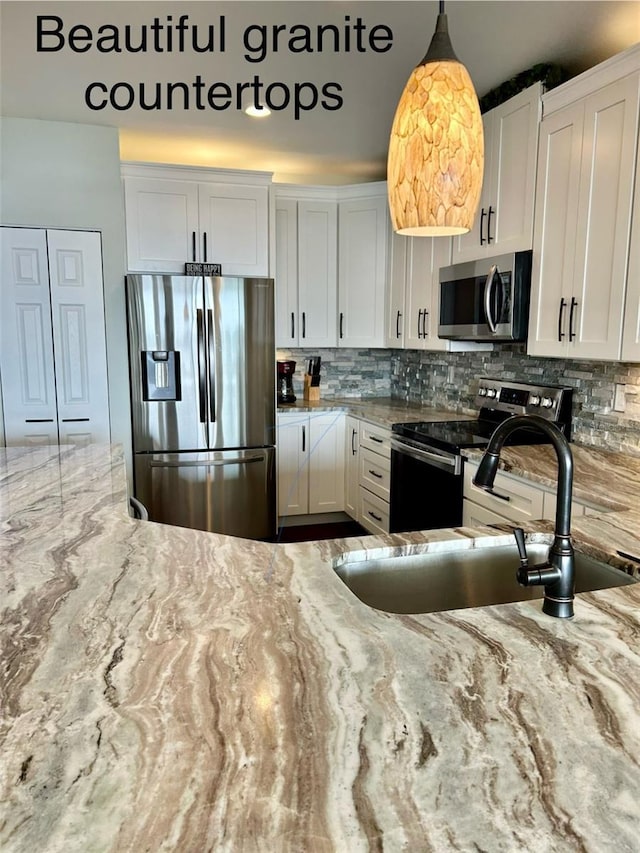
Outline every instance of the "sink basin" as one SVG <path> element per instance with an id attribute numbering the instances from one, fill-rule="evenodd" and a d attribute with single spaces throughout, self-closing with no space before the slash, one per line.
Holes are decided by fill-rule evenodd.
<path id="1" fill-rule="evenodd" d="M 377 557 L 362 560 L 362 554 L 346 554 L 333 565 L 336 573 L 355 595 L 367 605 L 386 612 L 411 614 L 477 607 L 542 598 L 545 587 L 520 587 L 516 580 L 516 570 L 519 564 L 518 552 L 515 544 Z M 582 553 L 576 552 L 576 592 L 585 592 L 635 583 L 634 579 L 623 572 Z M 527 549 L 530 565 L 546 561 L 549 545 L 527 542 Z"/>

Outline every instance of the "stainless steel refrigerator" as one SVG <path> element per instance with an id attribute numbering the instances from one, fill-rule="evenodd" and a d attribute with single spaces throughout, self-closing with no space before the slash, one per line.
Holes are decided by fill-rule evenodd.
<path id="1" fill-rule="evenodd" d="M 150 520 L 255 539 L 271 539 L 276 532 L 275 463 L 275 383 L 274 288 L 272 279 L 218 277 L 196 277 L 144 274 L 126 276 L 134 459 L 134 494 L 148 509 Z"/>

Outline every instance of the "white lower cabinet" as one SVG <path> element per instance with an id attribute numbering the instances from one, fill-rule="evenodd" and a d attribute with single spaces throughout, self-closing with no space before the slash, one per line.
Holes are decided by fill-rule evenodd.
<path id="1" fill-rule="evenodd" d="M 491 493 L 473 484 L 473 478 L 477 470 L 477 465 L 467 462 L 464 467 L 464 497 L 465 505 L 470 502 L 479 506 L 496 516 L 498 520 L 506 520 L 518 522 L 525 522 L 543 517 L 543 489 L 521 478 L 510 475 L 500 471 L 496 475 L 493 488 Z M 463 507 L 463 523 L 465 523 L 465 512 Z M 474 507 L 467 511 L 467 516 L 471 510 L 476 511 Z M 481 523 L 492 523 L 485 521 Z"/>
<path id="2" fill-rule="evenodd" d="M 473 485 L 473 481 L 478 465 L 466 461 L 464 475 L 463 526 L 487 525 L 502 523 L 520 523 L 536 519 L 555 520 L 557 502 L 556 493 L 523 478 L 499 471 L 496 476 L 493 491 L 488 492 Z M 586 514 L 590 515 L 603 513 L 611 510 L 592 504 L 587 504 L 573 499 L 572 504 L 571 520 Z"/>
<path id="3" fill-rule="evenodd" d="M 278 516 L 287 516 L 326 513 L 344 511 L 345 507 L 345 415 L 341 412 L 332 412 L 313 414 L 298 412 L 277 413 L 277 426 Z"/>
<path id="4" fill-rule="evenodd" d="M 372 534 L 389 532 L 390 462 L 391 454 L 390 441 L 391 433 L 388 428 L 378 426 L 365 421 L 360 421 L 359 432 L 358 499 L 356 520 Z"/>
<path id="5" fill-rule="evenodd" d="M 84 444 L 110 440 L 103 292 L 101 238 L 99 233 L 53 229 L 2 227 L 0 309 L 0 364 L 4 438 L 7 445 L 57 444 Z"/>
<path id="6" fill-rule="evenodd" d="M 359 433 L 360 421 L 355 417 L 347 415 L 345 421 L 345 512 L 356 520 L 358 516 L 359 494 Z"/>

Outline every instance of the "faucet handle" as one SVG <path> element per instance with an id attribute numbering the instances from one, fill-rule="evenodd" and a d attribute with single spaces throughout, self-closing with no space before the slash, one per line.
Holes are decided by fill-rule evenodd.
<path id="1" fill-rule="evenodd" d="M 526 550 L 524 530 L 519 527 L 514 529 L 514 535 L 520 558 L 521 567 L 528 567 L 528 556 Z"/>

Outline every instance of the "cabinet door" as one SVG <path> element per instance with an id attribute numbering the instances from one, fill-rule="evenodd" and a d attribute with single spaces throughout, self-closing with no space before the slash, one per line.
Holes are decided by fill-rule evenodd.
<path id="1" fill-rule="evenodd" d="M 102 268 L 101 238 L 99 233 L 59 230 L 47 230 L 57 401 L 60 442 L 78 444 L 93 442 L 108 442 L 110 438 Z"/>
<path id="2" fill-rule="evenodd" d="M 486 256 L 488 252 L 486 240 L 487 217 L 493 196 L 493 189 L 491 185 L 492 163 L 491 164 L 492 152 L 493 110 L 483 115 L 484 149 L 484 159 L 483 182 L 480 200 L 472 228 L 469 232 L 452 238 L 453 246 L 453 264 L 477 259 Z"/>
<path id="3" fill-rule="evenodd" d="M 309 482 L 309 513 L 317 513 L 343 511 L 345 504 L 345 458 L 344 453 L 345 431 L 345 414 L 334 412 L 310 417 Z"/>
<path id="4" fill-rule="evenodd" d="M 297 201 L 278 199 L 275 204 L 275 270 L 276 316 L 275 330 L 277 347 L 287 348 L 298 346 L 298 268 L 297 245 L 298 239 L 297 216 Z"/>
<path id="5" fill-rule="evenodd" d="M 585 358 L 618 360 L 620 356 L 624 300 L 627 271 L 634 172 L 638 132 L 638 96 L 640 75 L 635 74 L 607 86 L 585 100 L 585 120 L 583 134 L 582 168 L 579 200 L 573 296 L 575 313 L 573 330 L 576 338 L 569 348 L 569 354 Z"/>
<path id="6" fill-rule="evenodd" d="M 493 490 L 489 492 L 473 484 L 473 477 L 477 470 L 477 465 L 465 462 L 464 471 L 464 498 L 493 512 L 497 513 L 510 521 L 519 522 L 543 518 L 543 505 L 544 491 L 536 485 L 519 477 L 513 476 L 500 471 L 496 475 Z"/>
<path id="7" fill-rule="evenodd" d="M 44 229 L 9 228 L 3 226 L 1 260 L 0 363 L 2 371 L 2 389 L 6 445 L 58 444 L 58 434 L 50 295 L 47 255 L 46 233 Z"/>
<path id="8" fill-rule="evenodd" d="M 339 226 L 338 247 L 338 345 L 345 347 L 383 347 L 385 342 L 385 294 L 388 224 L 388 204 L 386 195 L 371 198 L 343 201 L 339 203 L 338 222 Z"/>
<path id="9" fill-rule="evenodd" d="M 584 106 L 578 103 L 550 115 L 541 123 L 538 166 L 530 317 L 527 350 L 529 354 L 543 356 L 561 356 L 566 353 L 568 342 L 568 320 L 574 271 L 577 230 Z"/>
<path id="10" fill-rule="evenodd" d="M 482 195 L 473 228 L 469 233 L 454 239 L 454 262 L 476 259 L 480 257 L 530 249 L 532 245 L 538 133 L 541 110 L 541 84 L 537 83 L 487 113 L 483 118 L 485 141 L 485 163 Z"/>
<path id="11" fill-rule="evenodd" d="M 295 413 L 286 414 L 277 415 L 277 427 L 276 434 L 277 450 L 278 515 L 282 517 L 309 513 L 308 499 L 309 489 L 309 416 Z"/>
<path id="12" fill-rule="evenodd" d="M 509 519 L 485 507 L 478 505 L 471 501 L 465 498 L 463 501 L 462 526 L 467 527 L 479 527 L 496 524 L 509 524 Z"/>
<path id="13" fill-rule="evenodd" d="M 337 342 L 336 314 L 337 310 L 337 202 L 299 201 L 298 207 L 298 340 L 301 347 L 335 347 Z"/>
<path id="14" fill-rule="evenodd" d="M 410 238 L 406 298 L 406 320 L 405 347 L 413 349 L 444 350 L 448 349 L 448 341 L 438 338 L 439 308 L 439 283 L 438 276 L 440 267 L 451 263 L 451 240 L 447 238 L 433 238 L 417 237 Z"/>
<path id="15" fill-rule="evenodd" d="M 389 237 L 388 273 L 387 296 L 387 318 L 386 347 L 391 348 L 403 348 L 405 341 L 405 327 L 406 323 L 405 308 L 405 289 L 407 278 L 407 271 L 408 249 L 410 238 L 391 231 Z"/>
<path id="16" fill-rule="evenodd" d="M 223 275 L 251 277 L 267 277 L 269 272 L 268 259 L 268 217 L 269 189 L 265 186 L 251 186 L 209 182 L 198 184 L 199 220 L 202 243 L 202 261 L 221 264 Z"/>
<path id="17" fill-rule="evenodd" d="M 345 421 L 345 511 L 354 519 L 358 520 L 359 488 L 359 420 L 351 416 L 346 416 Z"/>
<path id="18" fill-rule="evenodd" d="M 186 260 L 201 261 L 198 216 L 198 186 L 196 182 L 135 177 L 124 177 L 124 186 L 127 245 L 127 265 L 129 271 L 183 273 Z"/>
<path id="19" fill-rule="evenodd" d="M 631 247 L 627 280 L 627 288 L 625 310 L 625 323 L 623 333 L 622 360 L 630 362 L 640 362 L 640 253 L 637 249 L 640 245 L 640 144 L 638 148 L 636 167 L 635 194 L 632 216 L 632 229 L 630 241 Z"/>
<path id="20" fill-rule="evenodd" d="M 536 170 L 538 145 L 538 132 L 541 109 L 541 83 L 536 84 L 492 110 L 491 144 L 492 148 L 490 185 L 492 193 L 490 204 L 494 209 L 491 218 L 487 209 L 487 254 L 500 254 L 528 250 L 532 248 Z"/>

